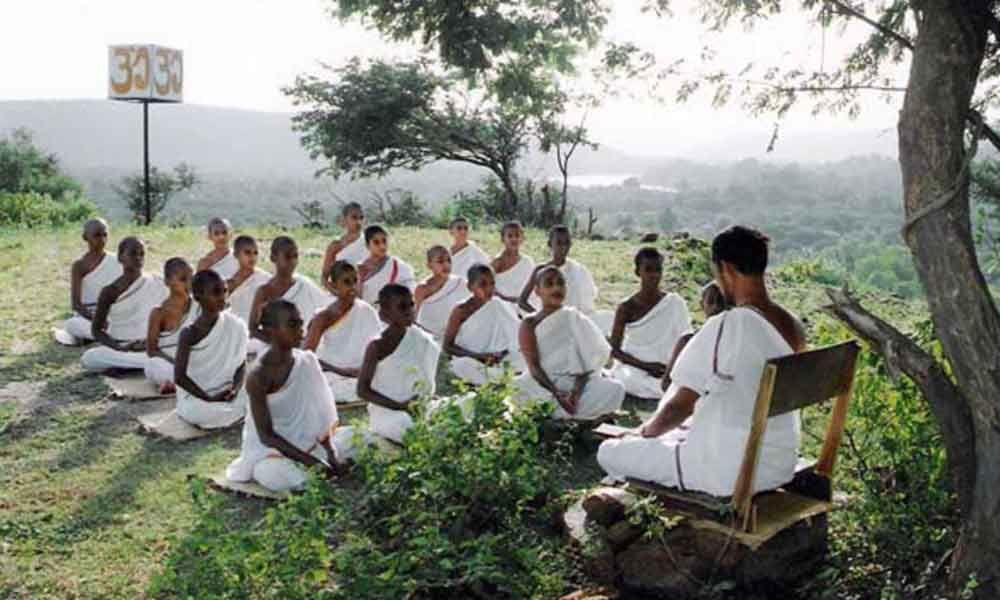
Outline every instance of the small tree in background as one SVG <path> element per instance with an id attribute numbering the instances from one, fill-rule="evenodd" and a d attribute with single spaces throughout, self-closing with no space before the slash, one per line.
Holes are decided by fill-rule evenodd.
<path id="1" fill-rule="evenodd" d="M 122 178 L 121 184 L 113 186 L 113 190 L 125 203 L 132 215 L 135 222 L 141 225 L 150 225 L 164 210 L 173 194 L 191 188 L 200 182 L 194 168 L 184 163 L 180 163 L 170 172 L 162 172 L 156 167 L 150 167 L 150 183 L 149 204 L 147 208 L 144 179 L 143 174 L 139 173 Z"/>
<path id="2" fill-rule="evenodd" d="M 71 196 L 78 196 L 82 194 L 82 188 L 79 183 L 63 173 L 55 154 L 48 154 L 36 145 L 32 134 L 29 130 L 21 128 L 13 131 L 9 136 L 0 138 L 0 193 L 32 193 L 50 196 L 54 200 L 59 201 Z"/>

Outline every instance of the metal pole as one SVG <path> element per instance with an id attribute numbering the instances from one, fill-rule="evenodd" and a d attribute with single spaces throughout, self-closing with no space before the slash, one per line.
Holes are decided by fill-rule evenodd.
<path id="1" fill-rule="evenodd" d="M 150 226 L 152 219 L 152 210 L 150 196 L 150 172 L 149 149 L 149 114 L 148 109 L 149 105 L 149 101 L 143 101 L 143 141 L 144 163 L 144 186 L 145 208 L 145 224 Z"/>

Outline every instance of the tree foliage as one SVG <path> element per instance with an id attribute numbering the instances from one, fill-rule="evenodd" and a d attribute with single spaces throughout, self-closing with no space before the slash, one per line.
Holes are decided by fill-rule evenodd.
<path id="1" fill-rule="evenodd" d="M 189 189 L 199 183 L 199 178 L 194 168 L 184 163 L 180 163 L 171 171 L 161 171 L 156 167 L 150 167 L 149 198 L 149 207 L 146 202 L 145 180 L 141 172 L 122 178 L 121 182 L 113 188 L 115 192 L 128 208 L 137 224 L 149 225 L 163 212 L 172 196 L 178 192 Z"/>
<path id="2" fill-rule="evenodd" d="M 0 193 L 34 193 L 49 196 L 55 200 L 62 200 L 70 196 L 77 196 L 83 192 L 80 184 L 62 172 L 56 154 L 47 154 L 36 144 L 30 131 L 23 129 L 16 129 L 9 136 L 0 138 Z"/>

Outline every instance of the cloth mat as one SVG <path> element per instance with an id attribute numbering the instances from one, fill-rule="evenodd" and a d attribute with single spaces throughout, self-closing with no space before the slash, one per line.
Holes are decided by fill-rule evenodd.
<path id="1" fill-rule="evenodd" d="M 161 394 L 156 385 L 148 380 L 140 373 L 136 375 L 130 375 L 123 378 L 103 377 L 104 382 L 111 390 L 112 395 L 118 399 L 138 401 L 165 398 L 174 396 L 174 394 Z"/>
<path id="2" fill-rule="evenodd" d="M 221 492 L 233 494 L 238 496 L 271 500 L 280 500 L 290 496 L 290 492 L 276 492 L 268 489 L 252 481 L 248 482 L 235 482 L 227 479 L 223 471 L 206 478 L 210 487 Z"/>
<path id="3" fill-rule="evenodd" d="M 229 427 L 216 429 L 201 429 L 186 422 L 177 415 L 176 410 L 172 409 L 153 412 L 137 417 L 141 428 L 146 433 L 162 437 L 179 442 L 184 442 L 206 437 L 239 425 L 242 421 L 235 423 Z"/>

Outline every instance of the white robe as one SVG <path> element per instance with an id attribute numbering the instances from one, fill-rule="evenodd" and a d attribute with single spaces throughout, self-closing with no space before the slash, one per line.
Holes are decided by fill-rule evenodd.
<path id="1" fill-rule="evenodd" d="M 495 274 L 495 288 L 498 293 L 508 297 L 519 298 L 525 286 L 533 273 L 535 266 L 534 261 L 529 257 L 522 254 L 518 262 L 513 266 L 505 271 Z"/>
<path id="2" fill-rule="evenodd" d="M 100 263 L 81 279 L 80 300 L 85 307 L 94 308 L 97 303 L 101 290 L 122 275 L 122 267 L 115 256 L 105 254 Z M 93 339 L 91 330 L 92 326 L 91 320 L 79 314 L 75 314 L 65 321 L 62 329 L 55 332 L 57 341 L 66 345 L 73 345 Z"/>
<path id="3" fill-rule="evenodd" d="M 253 302 L 257 289 L 268 282 L 272 276 L 268 273 L 260 269 L 255 269 L 253 273 L 237 287 L 229 292 L 228 302 L 230 311 L 236 316 L 244 321 L 244 323 L 249 323 Z"/>
<path id="4" fill-rule="evenodd" d="M 277 391 L 266 397 L 274 431 L 298 449 L 325 460 L 326 454 L 321 443 L 330 437 L 339 462 L 350 458 L 353 448 L 350 443 L 353 433 L 350 427 L 338 427 L 339 420 L 333 396 L 325 381 L 317 359 L 313 353 L 295 349 L 293 353 L 294 363 L 285 384 Z M 301 487 L 306 481 L 305 471 L 301 464 L 285 457 L 277 450 L 261 443 L 252 414 L 252 406 L 247 403 L 248 413 L 243 429 L 241 455 L 226 468 L 227 479 L 240 482 L 255 480 L 262 485 L 276 491 L 284 491 Z M 245 386 L 240 395 L 246 396 Z"/>
<path id="5" fill-rule="evenodd" d="M 407 330 L 394 352 L 380 361 L 376 367 L 371 386 L 373 390 L 396 402 L 406 402 L 416 394 L 425 397 L 432 397 L 436 390 L 436 374 L 440 348 L 430 335 L 414 326 L 410 326 Z M 370 403 L 367 407 L 371 431 L 375 434 L 398 443 L 402 442 L 403 435 L 413 424 L 412 418 L 406 411 L 390 409 Z"/>
<path id="6" fill-rule="evenodd" d="M 643 361 L 667 364 L 679 337 L 692 332 L 690 315 L 686 304 L 680 296 L 674 293 L 668 293 L 641 318 L 625 326 L 622 350 Z M 637 368 L 618 362 L 613 369 L 613 375 L 625 385 L 627 393 L 642 398 L 661 398 L 662 392 L 660 380 Z"/>
<path id="7" fill-rule="evenodd" d="M 339 321 L 328 328 L 324 333 L 316 350 L 319 359 L 332 366 L 345 369 L 361 369 L 366 349 L 370 341 L 378 336 L 382 329 L 382 323 L 373 307 L 360 299 L 356 299 L 352 308 Z M 324 374 L 337 403 L 357 402 L 357 379 L 326 371 Z"/>
<path id="8" fill-rule="evenodd" d="M 711 318 L 685 347 L 671 373 L 672 389 L 687 388 L 699 394 L 685 439 L 672 432 L 658 438 L 631 437 L 605 441 L 599 448 L 598 461 L 608 474 L 617 479 L 631 477 L 689 490 L 696 490 L 719 496 L 732 495 L 742 461 L 761 375 L 767 360 L 792 353 L 792 349 L 776 329 L 762 316 L 751 308 L 736 308 Z M 800 427 L 798 410 L 769 419 L 757 465 L 753 491 L 774 489 L 793 479 L 797 461 Z M 718 347 L 717 361 L 713 357 Z"/>
<path id="9" fill-rule="evenodd" d="M 398 258 L 390 256 L 383 265 L 381 269 L 363 282 L 361 299 L 374 306 L 378 300 L 379 293 L 383 287 L 391 283 L 397 283 L 403 285 L 412 291 L 416 285 L 413 268 L 402 260 Z"/>
<path id="10" fill-rule="evenodd" d="M 158 349 L 171 358 L 175 358 L 181 331 L 195 322 L 201 313 L 201 307 L 193 299 L 189 305 L 188 310 L 182 317 L 181 321 L 175 329 L 161 333 L 158 339 Z M 161 357 L 148 357 L 144 369 L 146 378 L 158 386 L 168 382 L 174 382 L 174 364 Z"/>
<path id="11" fill-rule="evenodd" d="M 511 304 L 495 296 L 478 309 L 463 322 L 455 338 L 455 344 L 468 351 L 479 353 L 508 351 L 508 355 L 501 365 L 488 366 L 470 357 L 453 357 L 448 365 L 456 377 L 475 385 L 481 385 L 489 381 L 497 381 L 507 367 L 516 372 L 522 372 L 525 367 L 518 343 L 518 333 L 520 322 Z"/>
<path id="12" fill-rule="evenodd" d="M 359 265 L 367 259 L 369 255 L 363 235 L 359 235 L 359 237 L 339 251 L 334 258 L 337 260 L 344 260 L 355 266 Z"/>
<path id="13" fill-rule="evenodd" d="M 432 334 L 435 338 L 440 339 L 443 335 L 452 311 L 456 305 L 469 298 L 471 294 L 464 279 L 453 274 L 444 283 L 439 290 L 424 299 L 420 306 L 416 319 L 417 323 Z"/>
<path id="14" fill-rule="evenodd" d="M 148 328 L 149 314 L 167 298 L 169 292 L 161 280 L 152 275 L 143 274 L 128 287 L 110 307 L 108 315 L 107 334 L 115 340 L 127 342 L 145 340 Z M 146 352 L 124 352 L 102 345 L 88 350 L 81 357 L 82 367 L 89 371 L 102 371 L 115 368 L 124 369 L 144 369 L 146 364 Z"/>
<path id="15" fill-rule="evenodd" d="M 214 271 L 225 280 L 231 279 L 239 270 L 240 266 L 238 261 L 231 250 L 207 269 Z"/>
<path id="16" fill-rule="evenodd" d="M 229 311 L 223 311 L 206 336 L 190 349 L 187 376 L 210 396 L 231 387 L 235 373 L 245 362 L 248 339 L 247 325 Z M 206 402 L 178 386 L 176 394 L 177 401 L 176 410 L 180 418 L 200 428 L 207 429 L 227 427 L 235 423 L 244 416 L 246 396 L 239 395 L 230 402 Z"/>
<path id="17" fill-rule="evenodd" d="M 490 265 L 490 259 L 486 253 L 473 242 L 469 241 L 466 246 L 451 256 L 452 266 L 452 273 L 464 280 L 467 280 L 468 269 L 476 264 L 481 264 Z"/>
<path id="18" fill-rule="evenodd" d="M 318 286 L 308 277 L 295 274 L 293 283 L 281 298 L 292 303 L 298 308 L 301 317 L 307 321 L 318 311 L 329 305 L 335 299 L 332 295 Z"/>
<path id="19" fill-rule="evenodd" d="M 602 369 L 610 355 L 610 346 L 593 321 L 576 308 L 564 307 L 548 316 L 537 325 L 535 332 L 541 368 L 560 391 L 572 391 L 576 375 L 590 373 L 574 414 L 570 415 L 556 402 L 552 395 L 537 382 L 530 372 L 526 372 L 514 381 L 518 389 L 517 401 L 523 403 L 533 400 L 547 401 L 553 404 L 553 418 L 586 420 L 593 419 L 618 410 L 621 406 L 625 393 L 624 386 L 617 380 L 602 376 Z"/>

